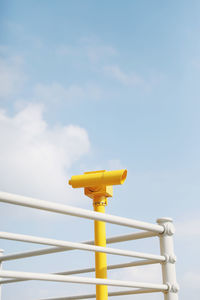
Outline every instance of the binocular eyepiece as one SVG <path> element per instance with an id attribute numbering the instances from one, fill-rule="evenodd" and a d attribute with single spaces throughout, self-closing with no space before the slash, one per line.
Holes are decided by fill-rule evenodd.
<path id="1" fill-rule="evenodd" d="M 74 188 L 81 188 L 99 186 L 106 186 L 119 185 L 123 184 L 127 176 L 127 171 L 128 170 L 124 169 L 123 170 L 107 171 L 104 170 L 100 171 L 90 172 L 86 172 L 82 175 L 80 175 L 72 176 L 70 180 L 69 179 L 69 184 Z"/>

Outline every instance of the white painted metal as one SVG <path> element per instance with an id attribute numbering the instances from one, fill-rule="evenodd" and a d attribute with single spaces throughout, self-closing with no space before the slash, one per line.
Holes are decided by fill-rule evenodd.
<path id="1" fill-rule="evenodd" d="M 2 296 L 1 285 L 0 283 L 0 300 L 1 300 Z M 0 249 L 0 256 L 2 256 L 4 251 L 3 249 Z M 0 272 L 2 269 L 2 262 L 0 262 Z M 1 280 L 0 279 L 0 281 L 1 281 Z"/>
<path id="2" fill-rule="evenodd" d="M 10 278 L 8 279 L 0 280 L 0 300 L 1 300 L 1 288 L 2 284 L 10 283 L 29 280 L 38 280 L 89 284 L 127 287 L 136 288 L 135 290 L 112 292 L 108 296 L 115 296 L 130 295 L 143 293 L 164 292 L 164 300 L 178 300 L 178 292 L 179 288 L 176 279 L 175 263 L 176 259 L 173 247 L 173 241 L 174 227 L 170 218 L 162 218 L 157 220 L 157 224 L 152 224 L 106 214 L 103 214 L 87 210 L 40 200 L 32 198 L 26 197 L 0 192 L 0 202 L 18 205 L 68 215 L 94 220 L 104 221 L 110 223 L 129 227 L 144 230 L 146 231 L 111 237 L 107 239 L 107 244 L 115 243 L 151 237 L 158 236 L 160 240 L 160 247 L 161 255 L 157 255 L 132 251 L 104 247 L 94 246 L 94 241 L 89 241 L 78 243 L 53 239 L 4 232 L 0 232 L 0 238 L 24 242 L 33 243 L 52 246 L 53 247 L 37 250 L 11 254 L 3 256 L 0 249 L 0 268 L 3 261 L 5 261 L 53 253 L 78 249 L 81 250 L 89 251 L 140 258 L 142 260 L 125 263 L 112 265 L 108 266 L 108 270 L 159 263 L 162 263 L 162 268 L 163 284 L 156 284 L 127 281 L 81 277 L 75 277 L 70 275 L 85 273 L 94 272 L 96 268 L 88 268 L 75 270 L 71 270 L 63 272 L 50 274 L 22 272 L 0 270 L 0 278 Z M 69 300 L 95 298 L 96 294 L 85 295 L 48 299 L 51 300 Z"/>
<path id="3" fill-rule="evenodd" d="M 162 255 L 166 257 L 166 262 L 162 264 L 162 269 L 163 283 L 168 285 L 169 289 L 168 290 L 164 295 L 164 299 L 167 300 L 178 300 L 178 293 L 179 287 L 176 281 L 176 273 L 175 266 L 176 258 L 174 254 L 173 239 L 173 235 L 175 231 L 174 228 L 171 218 L 161 218 L 157 220 L 158 224 L 161 224 L 165 229 L 164 233 L 160 236 L 160 250 Z"/>
<path id="4" fill-rule="evenodd" d="M 112 248 L 96 246 L 79 243 L 64 241 L 54 239 L 44 238 L 19 234 L 10 233 L 6 232 L 0 232 L 0 238 L 3 239 L 13 240 L 17 241 L 47 245 L 55 246 L 66 247 L 70 248 L 95 252 L 100 252 L 109 254 L 140 258 L 158 260 L 156 261 L 161 262 L 165 261 L 165 257 L 164 256 L 145 253 L 136 252 L 134 251 L 124 250 Z"/>
<path id="5" fill-rule="evenodd" d="M 162 292 L 162 290 L 148 289 L 136 289 L 134 290 L 122 291 L 114 292 L 110 292 L 109 291 L 108 296 L 123 296 L 127 295 L 142 294 L 149 293 Z M 74 296 L 66 297 L 56 298 L 40 299 L 43 300 L 78 300 L 87 299 L 96 298 L 96 294 L 89 294 L 85 295 Z"/>
<path id="6" fill-rule="evenodd" d="M 94 220 L 104 221 L 110 223 L 144 230 L 152 231 L 158 233 L 162 233 L 164 230 L 163 226 L 134 220 L 126 218 L 111 215 L 107 214 L 103 214 L 96 212 L 88 210 L 60 204 L 50 202 L 22 196 L 11 194 L 3 192 L 0 192 L 0 202 L 3 202 L 22 206 L 39 209 L 73 216 Z"/>
<path id="7" fill-rule="evenodd" d="M 117 264 L 113 265 L 109 265 L 107 266 L 107 270 L 111 270 L 116 269 L 125 268 L 137 266 L 141 266 L 153 264 L 157 264 L 159 262 L 156 260 L 138 260 L 140 261 L 135 261 L 128 263 Z M 52 274 L 63 275 L 70 275 L 81 274 L 86 273 L 95 272 L 95 268 L 87 268 L 83 269 L 80 269 L 67 271 L 63 272 L 54 273 Z M 6 280 L 2 280 L 1 279 L 0 284 L 5 284 L 17 282 L 25 281 L 28 279 L 10 279 Z"/>
<path id="8" fill-rule="evenodd" d="M 49 248 L 41 249 L 37 250 L 24 252 L 20 253 L 11 254 L 0 257 L 0 262 L 5 261 L 19 259 L 36 256 L 42 255 L 68 251 L 73 250 L 77 249 L 76 248 L 68 249 L 70 248 L 62 247 L 51 247 Z M 107 238 L 107 244 L 109 244 L 127 241 L 140 239 L 152 237 L 156 236 L 159 234 L 152 232 L 148 232 L 144 231 L 146 232 L 140 232 L 124 235 L 115 236 L 113 237 Z M 84 241 L 83 244 L 94 245 L 94 241 Z"/>
<path id="9" fill-rule="evenodd" d="M 22 279 L 39 280 L 46 281 L 63 282 L 78 283 L 83 284 L 104 285 L 113 286 L 117 286 L 133 288 L 148 288 L 158 290 L 167 291 L 168 289 L 168 285 L 164 284 L 159 284 L 147 283 L 128 281 L 115 280 L 105 279 L 92 278 L 84 277 L 77 277 L 73 276 L 59 275 L 40 273 L 21 272 L 13 271 L 8 271 L 2 270 L 4 271 L 0 271 L 0 277 L 7 278 L 17 278 Z"/>

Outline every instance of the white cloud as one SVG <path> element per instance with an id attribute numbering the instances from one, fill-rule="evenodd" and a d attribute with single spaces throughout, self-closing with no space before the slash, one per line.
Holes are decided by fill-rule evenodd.
<path id="1" fill-rule="evenodd" d="M 155 283 L 162 284 L 162 276 L 161 269 L 160 265 L 150 265 L 150 266 L 126 268 L 115 271 L 109 275 L 109 278 L 115 279 L 132 281 L 148 283 Z M 163 299 L 163 295 L 160 293 L 155 293 L 151 294 L 147 294 L 143 295 L 142 294 L 139 296 L 141 300 L 145 299 L 152 300 L 159 300 Z M 124 297 L 116 297 L 120 300 L 124 299 Z M 111 288 L 112 292 L 113 291 L 117 289 Z M 115 299 L 115 297 L 112 298 Z"/>
<path id="2" fill-rule="evenodd" d="M 117 51 L 114 47 L 110 45 L 106 45 L 102 43 L 98 40 L 94 38 L 82 38 L 79 42 L 78 44 L 70 45 L 59 45 L 56 50 L 57 54 L 63 56 L 75 56 L 81 58 L 88 58 L 90 63 L 98 63 L 103 60 L 109 59 L 117 55 Z"/>
<path id="3" fill-rule="evenodd" d="M 88 45 L 86 48 L 86 53 L 92 63 L 97 62 L 101 60 L 103 58 L 108 58 L 116 55 L 117 51 L 111 46 L 102 45 L 96 46 Z"/>
<path id="4" fill-rule="evenodd" d="M 22 26 L 21 24 L 7 20 L 7 21 L 3 23 L 6 25 L 7 29 L 12 35 L 16 39 L 20 42 L 21 41 L 27 44 L 32 47 L 38 48 L 42 48 L 44 45 L 43 40 L 38 36 L 36 36 L 32 34 L 28 31 L 26 26 Z"/>
<path id="5" fill-rule="evenodd" d="M 144 80 L 139 76 L 136 74 L 132 73 L 128 74 L 122 71 L 119 66 L 115 65 L 108 65 L 110 66 L 105 66 L 103 69 L 107 75 L 108 74 L 111 77 L 117 80 L 123 84 L 129 86 L 135 86 L 142 85 L 144 84 Z"/>
<path id="6" fill-rule="evenodd" d="M 198 218 L 191 218 L 188 220 L 186 220 L 179 222 L 176 223 L 176 236 L 179 238 L 188 240 L 189 239 L 196 239 L 200 238 L 200 219 Z"/>
<path id="7" fill-rule="evenodd" d="M 200 57 L 196 57 L 192 59 L 191 62 L 191 66 L 198 70 L 200 69 Z"/>
<path id="8" fill-rule="evenodd" d="M 112 278 L 124 280 L 129 280 L 145 282 L 160 283 L 162 283 L 162 279 L 161 268 L 159 264 L 158 265 L 142 266 L 138 267 L 134 267 L 122 269 L 113 272 Z"/>
<path id="9" fill-rule="evenodd" d="M 113 159 L 108 161 L 108 165 L 109 169 L 112 169 L 110 170 L 114 169 L 118 169 L 119 170 L 124 168 L 124 167 L 119 159 Z"/>
<path id="10" fill-rule="evenodd" d="M 26 78 L 25 74 L 24 74 L 22 69 L 23 63 L 23 58 L 18 56 L 14 56 L 6 59 L 1 57 L 0 60 L 0 83 L 1 81 L 0 88 L 0 99 L 5 99 L 13 95 L 16 95 L 21 88 L 22 88 Z"/>
<path id="11" fill-rule="evenodd" d="M 0 154 L 0 190 L 36 197 L 49 200 L 70 202 L 71 191 L 67 183 L 67 178 L 69 178 L 69 170 L 73 163 L 90 150 L 90 144 L 87 132 L 82 128 L 73 125 L 65 126 L 56 125 L 51 128 L 44 119 L 42 106 L 36 105 L 29 105 L 12 117 L 8 116 L 5 111 L 0 111 L 0 137 L 1 141 Z"/>
<path id="12" fill-rule="evenodd" d="M 200 284 L 199 286 L 200 280 L 200 272 L 198 273 L 193 271 L 189 271 L 184 274 L 181 282 L 183 286 L 189 288 L 187 289 L 192 289 L 193 291 L 195 290 L 200 292 Z"/>
<path id="13" fill-rule="evenodd" d="M 68 87 L 67 88 L 56 82 L 47 85 L 43 84 L 37 84 L 34 89 L 35 98 L 39 100 L 40 102 L 43 101 L 55 103 L 57 104 L 63 102 L 72 101 L 89 100 L 87 99 L 97 100 L 99 99 L 101 95 L 101 91 L 99 87 L 95 85 L 91 84 L 87 84 L 82 86 L 74 85 L 72 85 Z"/>
<path id="14" fill-rule="evenodd" d="M 40 101 L 46 101 L 56 103 L 64 101 L 70 101 L 74 99 L 81 99 L 84 95 L 84 90 L 80 87 L 75 85 L 71 86 L 68 88 L 64 88 L 61 84 L 57 83 L 53 83 L 48 85 L 42 84 L 37 84 L 35 87 L 35 94 L 36 98 Z"/>
<path id="15" fill-rule="evenodd" d="M 180 286 L 180 296 L 184 299 L 188 299 L 189 296 L 192 299 L 198 299 L 197 295 L 200 291 L 200 285 L 199 287 L 200 278 L 199 265 L 197 256 L 198 256 L 200 248 L 200 225 L 199 214 L 198 210 L 190 213 L 177 222 L 175 222 L 175 228 L 176 230 L 174 240 L 176 248 L 177 262 L 177 279 Z"/>
<path id="16" fill-rule="evenodd" d="M 71 46 L 64 44 L 66 45 L 59 45 L 56 50 L 56 53 L 59 55 L 64 56 L 68 56 L 76 53 L 75 49 Z"/>

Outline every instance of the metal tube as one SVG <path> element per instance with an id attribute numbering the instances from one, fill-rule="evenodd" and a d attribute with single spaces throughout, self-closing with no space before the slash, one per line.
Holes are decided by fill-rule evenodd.
<path id="1" fill-rule="evenodd" d="M 117 286 L 135 288 L 150 288 L 158 290 L 167 291 L 168 289 L 168 285 L 164 284 L 143 283 L 139 282 L 127 281 L 116 280 L 104 279 L 92 278 L 84 277 L 80 277 L 61 275 L 57 275 L 41 273 L 20 272 L 18 271 L 8 271 L 2 270 L 4 271 L 0 271 L 0 277 L 7 278 L 17 278 L 22 279 L 39 280 L 43 281 L 64 282 L 76 283 L 85 284 L 91 284 L 95 285 L 100 284 L 111 286 Z"/>
<path id="2" fill-rule="evenodd" d="M 107 260 L 106 253 L 96 252 L 95 253 L 95 272 L 96 278 L 100 278 L 105 279 L 107 278 Z M 95 245 L 97 246 L 106 247 L 106 223 L 101 221 L 95 220 L 94 223 L 94 229 Z M 105 208 L 107 201 L 108 200 L 104 197 L 96 197 L 93 201 L 94 210 L 97 212 L 105 214 Z M 106 285 L 96 285 L 96 300 L 103 300 L 101 299 L 107 300 L 108 298 L 108 289 Z"/>
<path id="3" fill-rule="evenodd" d="M 161 218 L 156 221 L 165 228 L 164 234 L 160 235 L 160 248 L 161 254 L 165 256 L 166 257 L 166 261 L 162 265 L 162 269 L 163 283 L 169 286 L 168 290 L 164 293 L 164 299 L 167 300 L 178 300 L 178 293 L 179 287 L 176 281 L 176 273 L 175 266 L 176 258 L 174 254 L 173 239 L 173 235 L 175 231 L 174 228 L 172 221 L 173 222 L 171 218 Z"/>
<path id="4" fill-rule="evenodd" d="M 30 257 L 42 255 L 68 251 L 73 250 L 75 250 L 75 248 L 71 248 L 71 249 L 64 247 L 49 247 L 51 248 L 47 248 L 36 250 L 19 253 L 17 253 L 6 255 L 2 255 L 4 256 L 0 257 L 0 262 L 2 261 L 6 261 Z M 145 231 L 146 232 L 139 232 L 130 234 L 122 235 L 111 237 L 106 239 L 106 243 L 109 244 L 127 241 L 140 239 L 152 237 L 159 235 L 157 233 Z M 83 244 L 94 245 L 94 241 L 84 241 Z"/>
<path id="5" fill-rule="evenodd" d="M 74 188 L 96 187 L 101 186 L 107 186 L 118 185 L 123 184 L 125 180 L 127 175 L 127 169 L 123 169 L 121 170 L 108 171 L 102 170 L 100 171 L 86 172 L 82 175 L 78 175 L 72 176 L 70 180 L 69 179 L 69 184 Z"/>
<path id="6" fill-rule="evenodd" d="M 79 243 L 64 241 L 54 239 L 44 238 L 19 234 L 10 233 L 4 232 L 0 232 L 0 238 L 3 239 L 13 240 L 18 241 L 32 243 L 43 244 L 47 245 L 64 247 L 75 248 L 80 250 L 84 250 L 88 251 L 105 253 L 109 254 L 126 256 L 131 257 L 135 257 L 140 258 L 158 260 L 156 261 L 161 262 L 165 261 L 165 257 L 164 256 L 138 252 L 126 250 L 117 249 L 104 247 L 89 245 Z"/>
<path id="7" fill-rule="evenodd" d="M 2 296 L 2 288 L 0 283 L 0 300 L 1 300 Z M 4 251 L 3 249 L 0 249 L 0 256 L 2 256 Z M 2 262 L 0 262 L 0 272 L 2 269 Z M 1 283 L 1 278 L 0 281 Z"/>
<path id="8" fill-rule="evenodd" d="M 46 248 L 37 250 L 23 252 L 10 254 L 0 257 L 0 262 L 4 261 L 8 261 L 13 260 L 20 259 L 37 256 L 48 254 L 52 254 L 54 253 L 67 251 L 71 250 L 75 250 L 73 249 L 71 249 L 62 247 L 50 247 Z"/>
<path id="9" fill-rule="evenodd" d="M 138 260 L 140 261 L 135 261 L 128 263 L 116 264 L 107 266 L 107 270 L 111 270 L 116 269 L 125 268 L 137 266 L 142 266 L 152 264 L 156 264 L 158 263 L 157 260 Z M 84 269 L 79 269 L 67 271 L 54 273 L 52 274 L 65 275 L 70 275 L 81 274 L 86 273 L 95 272 L 95 268 L 86 268 Z M 1 284 L 15 283 L 16 282 L 26 281 L 28 279 L 10 279 L 6 280 L 1 280 L 0 283 Z"/>
<path id="10" fill-rule="evenodd" d="M 143 222 L 130 219 L 111 215 L 107 214 L 103 214 L 84 209 L 74 207 L 50 202 L 22 196 L 11 194 L 3 192 L 0 192 L 0 202 L 3 202 L 33 208 L 64 214 L 94 220 L 104 221 L 110 223 L 144 230 L 152 231 L 158 233 L 162 233 L 164 230 L 162 226 L 160 225 Z"/>
<path id="11" fill-rule="evenodd" d="M 114 296 L 122 296 L 126 295 L 141 294 L 149 293 L 162 292 L 162 290 L 154 289 L 138 289 L 134 290 L 123 291 L 113 292 L 109 292 L 108 295 L 109 297 Z M 76 300 L 89 299 L 94 298 L 97 296 L 94 294 L 88 294 L 86 295 L 71 296 L 67 297 L 56 298 L 40 299 L 43 300 Z"/>
<path id="12" fill-rule="evenodd" d="M 106 239 L 107 243 L 107 244 L 114 243 L 129 241 L 134 240 L 148 238 L 157 236 L 159 235 L 155 232 L 147 231 L 141 231 L 143 232 L 138 232 L 124 235 L 120 235 L 115 237 L 111 237 Z"/>

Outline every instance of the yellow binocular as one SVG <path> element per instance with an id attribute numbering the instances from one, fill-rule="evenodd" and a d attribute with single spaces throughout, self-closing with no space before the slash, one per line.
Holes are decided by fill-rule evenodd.
<path id="1" fill-rule="evenodd" d="M 105 186 L 118 185 L 123 184 L 127 176 L 127 169 L 122 169 L 124 170 L 106 171 L 104 170 L 92 172 L 86 172 L 82 175 L 80 175 L 72 176 L 70 180 L 69 179 L 69 184 L 74 188 L 81 188 L 97 186 L 101 186 L 101 185 Z"/>

